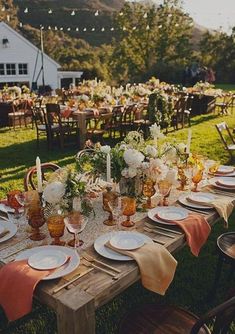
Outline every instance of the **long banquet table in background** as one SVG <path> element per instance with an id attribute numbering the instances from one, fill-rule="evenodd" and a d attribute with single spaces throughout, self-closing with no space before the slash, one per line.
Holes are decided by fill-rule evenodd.
<path id="1" fill-rule="evenodd" d="M 109 260 L 98 255 L 94 250 L 93 245 L 96 238 L 104 233 L 117 230 L 117 227 L 109 227 L 103 224 L 106 214 L 102 209 L 101 201 L 99 198 L 94 201 L 94 207 L 96 214 L 95 218 L 91 218 L 81 236 L 84 241 L 83 249 L 96 258 L 121 270 L 121 273 L 116 280 L 101 271 L 94 270 L 79 279 L 71 285 L 71 289 L 62 289 L 59 293 L 53 294 L 54 289 L 64 284 L 63 279 L 41 282 L 36 289 L 35 296 L 40 302 L 46 304 L 56 312 L 57 316 L 57 326 L 59 334 L 69 333 L 70 334 L 95 334 L 95 310 L 110 301 L 116 296 L 140 279 L 138 267 L 134 261 L 128 261 L 122 262 Z M 0 249 L 0 258 L 4 258 L 13 251 L 31 245 L 36 246 L 40 245 L 40 242 L 34 242 L 28 239 L 27 232 L 23 231 L 10 240 L 4 243 Z M 182 233 L 181 235 L 172 233 L 173 239 L 162 235 L 154 235 L 154 238 L 164 243 L 164 245 L 172 254 L 186 245 L 185 235 Z M 147 233 L 143 230 L 145 221 L 151 222 L 146 213 L 137 213 L 134 218 L 136 224 L 135 229 L 152 237 L 151 233 Z M 217 221 L 218 215 L 214 210 L 210 210 L 210 214 L 205 214 L 206 219 L 212 225 Z M 72 236 L 66 233 L 63 239 L 69 240 Z M 170 229 L 180 231 L 174 226 L 169 226 Z M 48 235 L 46 242 L 50 244 L 51 240 Z M 43 229 L 47 231 L 45 224 Z M 22 223 L 19 228 L 22 230 Z M 13 259 L 9 256 L 8 260 Z M 174 196 L 174 200 L 178 197 Z"/>

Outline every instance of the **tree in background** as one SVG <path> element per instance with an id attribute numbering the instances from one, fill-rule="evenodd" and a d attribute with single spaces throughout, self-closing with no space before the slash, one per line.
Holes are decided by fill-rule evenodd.
<path id="1" fill-rule="evenodd" d="M 4 21 L 8 23 L 12 28 L 16 29 L 18 24 L 19 24 L 18 15 L 18 8 L 14 5 L 14 1 L 12 0 L 0 0 L 0 21 Z"/>
<path id="2" fill-rule="evenodd" d="M 111 64 L 116 78 L 126 81 L 139 81 L 147 78 L 155 74 L 166 78 L 166 73 L 175 66 L 180 66 L 180 72 L 187 62 L 190 56 L 191 50 L 190 41 L 192 30 L 192 20 L 187 14 L 183 13 L 180 0 L 164 0 L 163 4 L 159 7 L 153 6 L 147 6 L 139 3 L 125 4 L 122 10 L 116 17 L 116 24 L 118 31 L 118 36 L 114 42 L 114 52 Z"/>
<path id="3" fill-rule="evenodd" d="M 209 32 L 205 33 L 200 43 L 200 61 L 205 65 L 214 69 L 216 72 L 217 81 L 222 82 L 235 83 L 235 26 L 230 35 L 222 32 L 216 32 L 212 34 Z"/>

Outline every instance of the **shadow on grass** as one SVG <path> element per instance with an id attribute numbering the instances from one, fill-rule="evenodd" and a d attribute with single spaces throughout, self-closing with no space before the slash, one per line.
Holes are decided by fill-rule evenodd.
<path id="1" fill-rule="evenodd" d="M 196 117 L 192 117 L 191 120 L 191 126 L 194 126 L 207 121 L 213 120 L 221 116 L 219 115 L 211 114 L 207 114 L 205 115 L 198 116 Z"/>

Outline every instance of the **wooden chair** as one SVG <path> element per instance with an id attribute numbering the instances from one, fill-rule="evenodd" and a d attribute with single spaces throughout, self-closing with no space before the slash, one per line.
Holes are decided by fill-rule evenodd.
<path id="1" fill-rule="evenodd" d="M 66 136 L 70 136 L 73 133 L 75 133 L 78 146 L 79 146 L 79 132 L 78 123 L 76 122 L 72 122 L 71 125 L 69 121 L 67 121 L 63 122 L 61 117 L 60 106 L 57 104 L 53 103 L 50 103 L 46 104 L 46 122 L 48 138 L 49 148 L 52 148 L 54 135 L 55 136 L 56 135 L 59 140 L 61 150 L 62 149 L 64 148 L 64 141 Z"/>
<path id="2" fill-rule="evenodd" d="M 233 158 L 233 151 L 235 151 L 235 141 L 233 137 L 231 132 L 230 131 L 226 122 L 223 122 L 215 125 L 220 137 L 225 148 L 229 153 L 231 158 L 232 160 Z M 228 139 L 229 141 L 231 143 L 228 143 Z"/>
<path id="3" fill-rule="evenodd" d="M 177 131 L 179 128 L 179 126 L 180 124 L 183 129 L 187 121 L 189 126 L 190 126 L 190 116 L 192 107 L 192 99 L 187 95 L 181 95 L 180 97 L 179 95 L 174 106 L 174 114 L 172 117 L 171 124 Z"/>
<path id="4" fill-rule="evenodd" d="M 235 269 L 235 232 L 228 232 L 221 235 L 217 238 L 216 248 L 219 255 L 216 269 L 214 282 L 211 290 L 209 293 L 209 299 L 211 299 L 215 297 L 220 278 L 223 266 L 223 264 L 227 264 L 230 265 L 230 270 L 228 274 L 227 281 L 227 282 L 231 282 L 232 280 Z"/>
<path id="5" fill-rule="evenodd" d="M 134 128 L 135 112 L 136 114 L 137 108 L 137 104 L 133 104 L 126 106 L 123 113 L 121 125 L 120 132 L 121 132 L 121 136 L 125 136 L 127 133 L 128 132 L 133 130 Z"/>
<path id="6" fill-rule="evenodd" d="M 87 139 L 89 139 L 93 142 L 102 142 L 104 134 L 109 132 L 109 127 L 112 116 L 112 113 L 108 113 L 106 114 L 100 115 L 96 117 L 88 124 L 87 133 Z"/>
<path id="7" fill-rule="evenodd" d="M 128 314 L 123 320 L 119 329 L 119 334 L 227 334 L 230 326 L 235 316 L 235 296 L 227 301 L 211 310 L 205 315 L 199 318 L 195 315 L 187 310 L 175 306 L 171 306 L 155 304 L 144 305 Z M 215 318 L 214 326 L 212 332 L 205 324 L 214 319 Z"/>
<path id="8" fill-rule="evenodd" d="M 137 109 L 135 113 L 135 117 L 134 122 L 135 129 L 143 131 L 145 137 L 146 139 L 149 135 L 149 128 L 152 124 L 149 119 L 147 109 L 147 105 L 143 103 L 141 105 L 141 103 L 137 105 Z"/>
<path id="9" fill-rule="evenodd" d="M 112 110 L 112 116 L 109 123 L 106 127 L 109 132 L 110 139 L 111 138 L 116 138 L 116 132 L 120 131 L 121 123 L 122 123 L 123 111 L 123 106 L 119 105 L 121 106 L 114 106 Z"/>
<path id="10" fill-rule="evenodd" d="M 48 146 L 49 148 L 49 135 L 48 131 L 49 131 L 46 120 L 46 116 L 45 112 L 42 108 L 35 106 L 32 109 L 33 124 L 35 125 L 36 132 L 37 148 L 39 148 L 39 144 L 40 136 L 46 136 Z"/>
<path id="11" fill-rule="evenodd" d="M 13 129 L 15 130 L 16 125 L 19 125 L 21 127 L 23 123 L 27 128 L 27 116 L 29 116 L 29 111 L 27 103 L 27 100 L 18 103 L 16 100 L 14 104 L 13 102 L 13 112 L 9 113 L 8 116 L 9 120 L 9 124 L 12 125 Z"/>
<path id="12" fill-rule="evenodd" d="M 229 108 L 231 107 L 233 113 L 234 99 L 234 98 L 233 94 L 227 93 L 222 95 L 224 96 L 220 97 L 220 101 L 215 103 L 215 110 L 217 110 L 219 114 L 228 115 L 229 113 Z"/>
<path id="13" fill-rule="evenodd" d="M 36 166 L 29 168 L 24 177 L 24 187 L 25 191 L 27 191 L 31 189 L 35 190 L 37 188 L 36 185 L 36 177 L 37 171 Z M 46 181 L 47 179 L 47 174 L 49 171 L 49 173 L 54 171 L 60 168 L 59 166 L 53 163 L 42 163 L 41 166 L 42 173 L 42 177 L 43 181 Z"/>

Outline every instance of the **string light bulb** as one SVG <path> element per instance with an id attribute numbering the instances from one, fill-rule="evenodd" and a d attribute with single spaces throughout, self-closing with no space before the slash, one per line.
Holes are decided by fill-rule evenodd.
<path id="1" fill-rule="evenodd" d="M 48 14 L 52 14 L 52 10 L 50 8 L 48 11 Z"/>
<path id="2" fill-rule="evenodd" d="M 71 12 L 71 16 L 75 16 L 75 11 L 74 10 Z"/>
<path id="3" fill-rule="evenodd" d="M 97 10 L 94 15 L 97 16 L 99 15 L 99 11 Z"/>
<path id="4" fill-rule="evenodd" d="M 27 7 L 24 9 L 24 13 L 28 13 L 28 8 Z"/>
<path id="5" fill-rule="evenodd" d="M 95 30 L 94 26 L 91 30 L 91 31 L 95 31 Z"/>
<path id="6" fill-rule="evenodd" d="M 101 30 L 103 33 L 105 30 L 104 26 Z"/>
<path id="7" fill-rule="evenodd" d="M 3 12 L 6 10 L 4 5 L 1 10 Z"/>
<path id="8" fill-rule="evenodd" d="M 148 14 L 146 12 L 143 17 L 144 18 L 146 19 L 148 16 Z"/>
<path id="9" fill-rule="evenodd" d="M 57 26 L 55 26 L 54 29 L 56 32 L 58 30 Z"/>
<path id="10" fill-rule="evenodd" d="M 71 31 L 71 28 L 69 27 L 68 26 L 67 31 Z"/>
<path id="11" fill-rule="evenodd" d="M 146 30 L 149 30 L 150 28 L 150 26 L 148 24 L 146 27 Z"/>
<path id="12" fill-rule="evenodd" d="M 79 31 L 79 29 L 80 28 L 76 27 L 76 31 Z"/>
<path id="13" fill-rule="evenodd" d="M 123 16 L 123 12 L 121 12 L 120 11 L 119 16 Z"/>
<path id="14" fill-rule="evenodd" d="M 84 28 L 83 31 L 86 32 L 87 30 L 87 28 Z"/>

